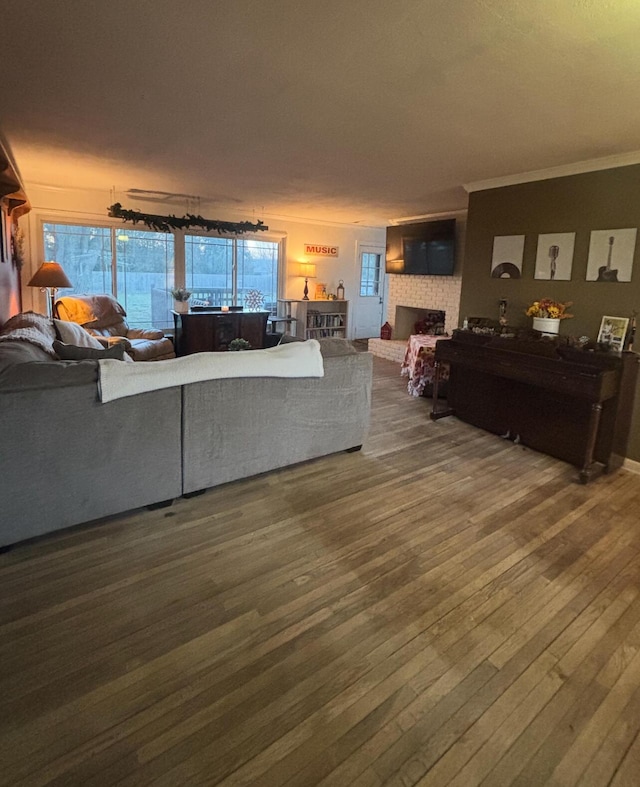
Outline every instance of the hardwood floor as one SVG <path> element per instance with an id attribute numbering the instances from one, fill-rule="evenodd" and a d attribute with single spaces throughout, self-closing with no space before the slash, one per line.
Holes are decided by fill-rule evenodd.
<path id="1" fill-rule="evenodd" d="M 337 455 L 222 487 L 162 510 L 135 512 L 19 547 L 0 557 L 0 783 L 4 785 L 353 785 L 484 785 L 639 785 L 640 776 L 640 476 L 622 471 L 581 487 L 574 468 L 451 419 L 428 421 L 429 400 L 410 398 L 396 365 L 376 358 L 373 424 L 363 452 Z"/>

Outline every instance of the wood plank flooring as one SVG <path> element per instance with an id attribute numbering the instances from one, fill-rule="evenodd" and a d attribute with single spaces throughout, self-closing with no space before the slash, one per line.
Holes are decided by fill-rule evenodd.
<path id="1" fill-rule="evenodd" d="M 323 785 L 327 787 L 397 785 L 628 787 L 640 784 L 640 477 L 624 470 L 581 487 L 572 467 L 449 418 L 433 423 L 428 420 L 429 400 L 409 398 L 397 365 L 375 358 L 374 411 L 370 435 L 361 453 L 336 455 L 218 488 L 164 510 L 136 512 L 25 544 L 0 557 L 0 784 L 7 785 Z"/>

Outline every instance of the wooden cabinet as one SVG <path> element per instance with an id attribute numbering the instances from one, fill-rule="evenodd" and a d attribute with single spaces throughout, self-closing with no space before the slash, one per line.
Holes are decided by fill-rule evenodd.
<path id="1" fill-rule="evenodd" d="M 475 340 L 464 332 L 454 332 L 454 339 L 439 341 L 435 348 L 436 374 L 432 419 L 454 414 L 462 420 L 573 464 L 580 468 L 580 481 L 588 482 L 598 462 L 607 471 L 621 467 L 626 453 L 640 356 L 634 353 L 597 354 L 576 350 L 569 352 L 560 348 L 545 356 L 525 352 L 509 339 Z M 448 407 L 443 410 L 435 399 L 441 363 L 449 364 Z M 550 344 L 540 347 L 546 351 Z"/>
<path id="2" fill-rule="evenodd" d="M 262 349 L 265 345 L 266 323 L 270 312 L 242 312 L 203 311 L 183 313 L 173 312 L 174 320 L 176 352 L 179 356 L 208 351 L 226 351 L 230 342 L 236 338 L 246 339 L 254 349 Z"/>
<path id="3" fill-rule="evenodd" d="M 278 318 L 287 321 L 288 332 L 297 337 L 304 339 L 330 337 L 347 338 L 349 310 L 349 302 L 345 300 L 278 300 Z"/>

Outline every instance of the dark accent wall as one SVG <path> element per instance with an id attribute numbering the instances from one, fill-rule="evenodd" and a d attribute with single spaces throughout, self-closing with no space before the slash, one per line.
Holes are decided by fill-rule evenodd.
<path id="1" fill-rule="evenodd" d="M 627 317 L 635 310 L 640 311 L 640 164 L 618 168 L 476 192 L 470 194 L 461 297 L 460 318 L 475 316 L 498 318 L 499 300 L 504 297 L 508 300 L 507 315 L 510 325 L 531 326 L 531 319 L 523 314 L 529 303 L 544 297 L 573 302 L 574 319 L 563 321 L 560 331 L 562 335 L 586 335 L 596 339 L 603 315 Z M 585 282 L 591 230 L 634 228 L 638 228 L 632 282 Z M 576 232 L 571 281 L 534 280 L 534 273 L 538 234 L 554 232 Z M 490 275 L 494 235 L 526 235 L 521 279 L 493 279 Z M 636 399 L 629 454 L 630 459 L 640 461 L 640 387 Z M 640 350 L 640 328 L 637 334 L 636 350 Z"/>

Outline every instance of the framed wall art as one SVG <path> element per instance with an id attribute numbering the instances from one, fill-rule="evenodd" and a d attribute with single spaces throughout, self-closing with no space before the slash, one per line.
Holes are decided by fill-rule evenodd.
<path id="1" fill-rule="evenodd" d="M 525 237 L 524 235 L 514 235 L 510 236 L 494 236 L 491 270 L 491 277 L 504 279 L 507 278 L 517 279 L 521 278 Z"/>
<path id="2" fill-rule="evenodd" d="M 573 261 L 575 240 L 575 233 L 552 233 L 548 234 L 539 234 L 538 241 L 534 279 L 570 281 Z"/>
<path id="3" fill-rule="evenodd" d="M 610 345 L 614 349 L 619 350 L 623 349 L 626 335 L 629 323 L 629 318 L 607 316 L 603 316 L 602 319 L 597 341 L 601 343 Z"/>
<path id="4" fill-rule="evenodd" d="M 587 281 L 609 282 L 630 282 L 632 272 L 636 242 L 637 228 L 628 228 L 624 229 L 600 230 L 591 232 L 586 278 Z"/>

